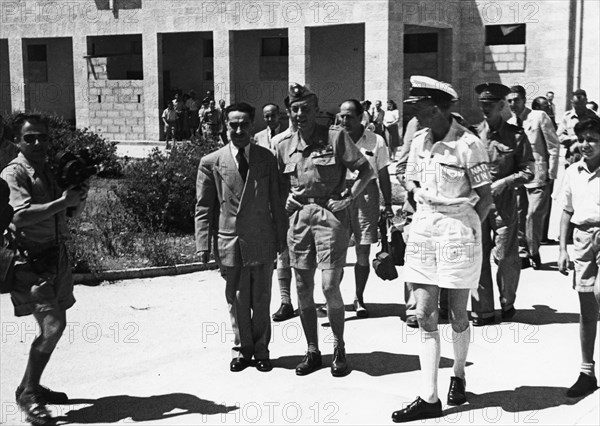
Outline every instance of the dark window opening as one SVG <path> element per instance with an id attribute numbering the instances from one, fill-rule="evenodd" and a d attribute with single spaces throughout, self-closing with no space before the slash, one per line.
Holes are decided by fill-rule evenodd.
<path id="1" fill-rule="evenodd" d="M 213 39 L 204 39 L 203 53 L 203 57 L 207 58 L 211 58 L 214 57 L 214 46 Z"/>
<path id="2" fill-rule="evenodd" d="M 512 25 L 489 25 L 485 27 L 485 45 L 521 45 L 526 43 L 526 24 L 514 24 Z"/>
<path id="3" fill-rule="evenodd" d="M 29 61 L 40 61 L 47 62 L 47 46 L 44 44 L 40 45 L 27 45 L 27 56 Z"/>
<path id="4" fill-rule="evenodd" d="M 404 34 L 404 53 L 431 53 L 438 52 L 438 33 L 424 33 L 420 34 Z"/>
<path id="5" fill-rule="evenodd" d="M 272 56 L 288 56 L 289 52 L 289 45 L 287 36 L 282 38 L 262 38 L 261 52 L 261 56 L 265 57 Z"/>
<path id="6" fill-rule="evenodd" d="M 47 51 L 47 46 L 44 44 L 39 44 L 37 45 L 28 45 L 27 48 L 28 74 L 28 81 L 32 83 L 44 83 L 48 82 Z"/>

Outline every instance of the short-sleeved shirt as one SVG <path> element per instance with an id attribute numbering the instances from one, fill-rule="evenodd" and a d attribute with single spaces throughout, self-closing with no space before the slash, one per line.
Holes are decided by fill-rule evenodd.
<path id="1" fill-rule="evenodd" d="M 418 181 L 421 187 L 427 190 L 436 204 L 445 205 L 455 205 L 468 204 L 474 207 L 480 198 L 473 189 L 492 183 L 488 166 L 488 155 L 482 142 L 467 129 L 459 124 L 454 118 L 450 128 L 444 139 L 434 143 L 431 130 L 427 128 L 417 132 L 413 140 L 406 169 L 406 181 Z"/>
<path id="2" fill-rule="evenodd" d="M 167 122 L 172 122 L 177 120 L 177 113 L 174 109 L 170 109 L 168 108 L 164 110 L 162 116 Z"/>
<path id="3" fill-rule="evenodd" d="M 35 204 L 47 204 L 61 197 L 62 191 L 56 182 L 47 163 L 40 171 L 29 163 L 21 152 L 2 172 L 0 176 L 8 183 L 10 190 L 10 203 L 16 213 Z M 34 224 L 16 228 L 12 223 L 11 228 L 20 244 L 27 246 L 35 244 L 49 243 L 57 240 L 56 230 L 58 233 L 58 239 L 64 239 L 68 237 L 68 229 L 66 223 L 66 210 Z"/>
<path id="4" fill-rule="evenodd" d="M 591 172 L 583 159 L 568 167 L 563 178 L 558 196 L 558 200 L 563 209 L 572 213 L 571 222 L 576 225 L 600 225 L 600 167 Z"/>
<path id="5" fill-rule="evenodd" d="M 283 179 L 293 196 L 305 197 L 326 198 L 341 194 L 345 189 L 345 179 L 347 169 L 356 170 L 367 161 L 351 139 L 341 130 L 328 128 L 324 126 L 317 125 L 309 143 L 303 140 L 299 132 L 292 133 L 277 145 L 277 155 Z"/>
<path id="6" fill-rule="evenodd" d="M 575 125 L 582 120 L 588 118 L 598 118 L 597 114 L 591 110 L 586 108 L 581 116 L 577 115 L 574 109 L 572 109 L 564 113 L 563 117 L 559 125 L 557 132 L 560 142 L 573 141 L 578 140 L 574 130 Z"/>
<path id="7" fill-rule="evenodd" d="M 369 162 L 375 173 L 373 179 L 377 179 L 377 173 L 382 169 L 390 165 L 389 153 L 384 140 L 381 136 L 377 134 L 366 128 L 361 138 L 354 144 L 361 152 Z M 346 176 L 346 180 L 356 180 L 359 172 L 353 172 L 349 170 Z"/>

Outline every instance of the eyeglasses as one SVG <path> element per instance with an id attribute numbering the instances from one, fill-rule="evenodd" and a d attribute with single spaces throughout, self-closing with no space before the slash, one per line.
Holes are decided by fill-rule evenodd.
<path id="1" fill-rule="evenodd" d="M 48 142 L 49 138 L 48 134 L 45 134 L 41 133 L 39 134 L 27 134 L 22 137 L 25 142 L 29 144 L 33 144 L 37 141 L 41 142 L 39 143 L 43 143 Z"/>

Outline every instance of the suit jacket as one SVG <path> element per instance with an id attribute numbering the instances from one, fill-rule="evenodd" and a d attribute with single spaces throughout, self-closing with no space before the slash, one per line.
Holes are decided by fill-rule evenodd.
<path id="1" fill-rule="evenodd" d="M 275 138 L 270 136 L 270 129 L 269 127 L 259 132 L 254 135 L 254 141 L 257 145 L 261 146 L 270 150 L 274 153 L 276 152 L 276 145 L 273 140 Z M 281 126 L 278 126 L 278 133 L 274 136 L 276 136 L 282 132 Z"/>
<path id="2" fill-rule="evenodd" d="M 279 188 L 277 162 L 273 154 L 266 149 L 251 143 L 249 154 L 249 169 L 246 183 L 242 180 L 229 146 L 224 147 L 202 158 L 199 165 L 197 180 L 197 200 L 195 216 L 196 240 L 197 251 L 205 251 L 214 250 L 217 263 L 221 266 L 251 266 L 273 262 L 280 247 L 285 247 L 288 220 L 279 195 Z"/>
<path id="3" fill-rule="evenodd" d="M 534 176 L 533 180 L 524 186 L 528 188 L 534 188 L 541 187 L 547 184 L 551 178 L 555 180 L 558 172 L 559 158 L 559 151 L 560 143 L 549 116 L 544 111 L 536 110 L 532 110 L 526 107 L 520 116 L 523 124 L 523 128 L 531 146 L 535 162 Z M 517 125 L 517 118 L 514 114 L 507 122 Z"/>

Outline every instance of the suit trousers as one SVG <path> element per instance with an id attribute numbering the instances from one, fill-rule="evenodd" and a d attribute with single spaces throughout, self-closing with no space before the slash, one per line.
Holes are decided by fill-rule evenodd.
<path id="1" fill-rule="evenodd" d="M 268 345 L 271 337 L 270 316 L 271 289 L 273 269 L 273 261 L 267 264 L 241 267 L 221 267 L 221 272 L 226 281 L 226 298 L 228 305 L 232 327 L 235 336 L 234 341 L 235 346 L 232 350 L 233 358 L 242 357 L 249 360 L 253 357 L 258 360 L 269 358 Z"/>
<path id="2" fill-rule="evenodd" d="M 551 185 L 545 185 L 537 188 L 523 188 L 518 191 L 519 239 L 519 243 L 521 258 L 525 252 L 530 256 L 539 255 L 539 249 L 543 235 L 545 223 L 550 211 L 551 197 Z"/>
<path id="3" fill-rule="evenodd" d="M 491 254 L 498 267 L 496 276 L 502 310 L 506 311 L 513 307 L 516 297 L 516 293 L 520 276 L 521 266 L 518 249 L 518 223 L 516 197 L 513 190 L 505 190 L 500 196 L 494 199 L 496 210 L 492 211 L 482 223 L 482 245 L 483 257 L 481 273 L 478 288 L 472 291 L 472 317 L 487 318 L 494 316 L 494 306 L 493 283 L 491 271 L 490 256 Z"/>

